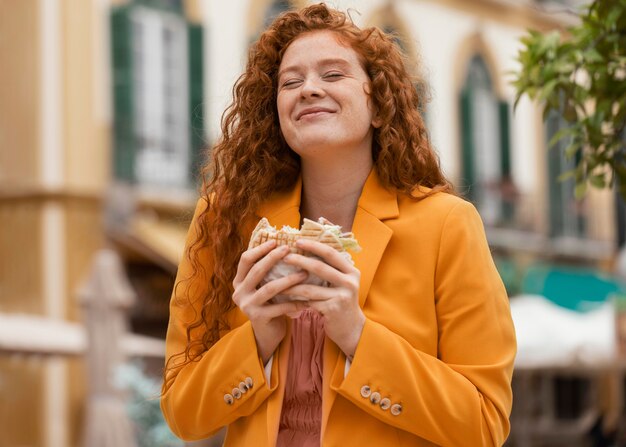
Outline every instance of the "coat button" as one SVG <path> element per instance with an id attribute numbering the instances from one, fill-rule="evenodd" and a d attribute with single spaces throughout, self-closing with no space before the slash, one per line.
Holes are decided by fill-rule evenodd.
<path id="1" fill-rule="evenodd" d="M 389 398 L 384 398 L 380 400 L 380 406 L 382 410 L 388 410 L 391 406 L 391 402 Z"/>
<path id="2" fill-rule="evenodd" d="M 239 386 L 238 387 L 241 392 L 242 393 L 246 393 L 248 389 L 247 385 L 243 382 L 240 382 Z"/>
<path id="3" fill-rule="evenodd" d="M 253 379 L 250 377 L 246 377 L 246 379 L 244 381 L 248 389 L 251 389 L 253 386 Z"/>
<path id="4" fill-rule="evenodd" d="M 377 404 L 381 401 L 381 397 L 380 393 L 376 392 L 372 392 L 370 396 L 370 400 L 372 404 Z"/>
<path id="5" fill-rule="evenodd" d="M 394 404 L 393 406 L 392 404 L 390 411 L 392 415 L 397 416 L 401 414 L 402 410 L 402 406 L 399 404 Z"/>
<path id="6" fill-rule="evenodd" d="M 232 405 L 234 401 L 233 396 L 230 394 L 225 394 L 224 396 L 224 400 L 227 405 Z"/>
<path id="7" fill-rule="evenodd" d="M 363 398 L 368 398 L 371 394 L 371 389 L 368 385 L 365 385 L 361 388 L 360 393 Z"/>
<path id="8" fill-rule="evenodd" d="M 232 394 L 235 399 L 240 399 L 242 394 L 239 388 L 235 388 L 232 390 Z"/>

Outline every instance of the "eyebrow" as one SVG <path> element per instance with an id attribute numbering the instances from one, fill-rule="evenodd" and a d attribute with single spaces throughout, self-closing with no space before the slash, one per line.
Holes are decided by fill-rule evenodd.
<path id="1" fill-rule="evenodd" d="M 328 59 L 323 59 L 318 62 L 318 66 L 339 65 L 347 68 L 350 64 L 347 60 L 340 58 L 326 58 Z M 293 65 L 284 68 L 278 72 L 277 78 L 279 79 L 284 73 L 292 71 L 297 71 L 300 65 Z"/>

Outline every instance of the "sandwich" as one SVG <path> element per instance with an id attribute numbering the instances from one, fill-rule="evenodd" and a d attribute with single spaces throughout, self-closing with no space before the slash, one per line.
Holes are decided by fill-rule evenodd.
<path id="1" fill-rule="evenodd" d="M 320 242 L 336 250 L 344 257 L 352 262 L 352 259 L 348 251 L 359 252 L 361 248 L 351 232 L 341 232 L 341 227 L 332 223 L 321 216 L 317 222 L 305 218 L 300 230 L 289 226 L 284 226 L 279 230 L 272 226 L 266 218 L 261 219 L 252 233 L 248 248 L 250 249 L 258 246 L 269 240 L 275 240 L 278 246 L 285 245 L 290 246 L 291 252 L 312 257 L 319 258 L 296 247 L 296 241 L 301 238 Z M 260 285 L 296 272 L 301 271 L 298 267 L 279 261 L 267 274 Z M 328 286 L 328 282 L 309 272 L 308 278 L 302 283 L 324 286 Z M 278 303 L 293 300 L 307 301 L 304 297 L 284 295 L 277 295 L 271 301 Z"/>
<path id="2" fill-rule="evenodd" d="M 280 231 L 270 225 L 268 220 L 265 217 L 261 219 L 252 233 L 248 249 L 256 247 L 269 240 L 276 240 L 278 246 L 283 245 L 287 245 L 291 247 L 292 252 L 302 254 L 302 251 L 296 248 L 295 244 L 298 239 L 305 239 L 317 241 L 327 245 L 335 249 L 340 252 L 345 252 L 349 250 L 356 252 L 360 251 L 360 247 L 357 242 L 352 233 L 342 233 L 340 225 L 335 225 L 321 216 L 317 222 L 305 218 L 301 227 L 299 230 L 289 226 L 284 226 Z"/>

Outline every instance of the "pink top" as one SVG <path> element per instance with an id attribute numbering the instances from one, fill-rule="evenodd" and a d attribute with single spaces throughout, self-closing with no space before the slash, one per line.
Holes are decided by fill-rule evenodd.
<path id="1" fill-rule="evenodd" d="M 322 384 L 324 335 L 323 318 L 319 313 L 310 309 L 306 309 L 296 318 L 292 320 L 291 347 L 288 366 L 288 372 L 277 443 L 277 447 L 320 447 L 320 440 L 322 405 Z"/>

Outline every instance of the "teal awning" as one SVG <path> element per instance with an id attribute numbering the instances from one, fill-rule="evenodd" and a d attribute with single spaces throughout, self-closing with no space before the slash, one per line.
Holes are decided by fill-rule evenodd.
<path id="1" fill-rule="evenodd" d="M 569 309 L 583 312 L 594 308 L 607 300 L 612 294 L 626 291 L 622 281 L 617 278 L 595 269 L 543 264 L 537 264 L 528 268 L 523 276 L 521 293 L 542 295 L 556 304 Z"/>

